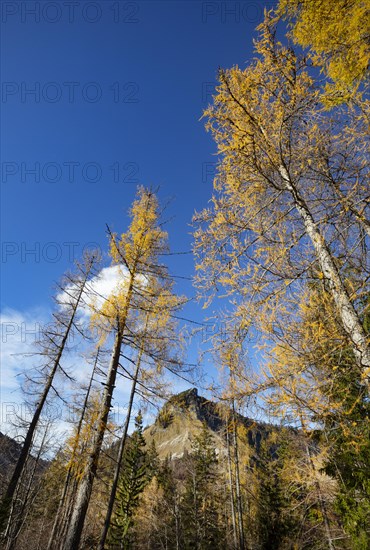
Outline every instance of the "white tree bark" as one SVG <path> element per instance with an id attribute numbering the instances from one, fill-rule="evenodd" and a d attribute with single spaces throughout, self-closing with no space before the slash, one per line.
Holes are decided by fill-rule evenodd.
<path id="1" fill-rule="evenodd" d="M 353 345 L 353 350 L 358 363 L 362 370 L 362 375 L 367 386 L 369 385 L 370 363 L 370 350 L 365 332 L 358 315 L 352 303 L 335 264 L 328 246 L 320 232 L 307 205 L 290 179 L 287 169 L 281 164 L 279 171 L 286 188 L 292 196 L 295 205 L 302 218 L 306 231 L 312 242 L 316 253 L 319 264 L 325 278 L 326 278 L 341 319 L 343 326 Z"/>

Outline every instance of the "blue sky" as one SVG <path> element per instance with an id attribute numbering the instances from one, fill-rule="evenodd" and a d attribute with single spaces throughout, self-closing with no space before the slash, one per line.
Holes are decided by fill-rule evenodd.
<path id="1" fill-rule="evenodd" d="M 106 0 L 98 2 L 2 2 L 1 26 L 2 110 L 1 137 L 2 253 L 1 309 L 4 323 L 13 318 L 29 320 L 30 331 L 39 318 L 42 324 L 47 316 L 55 282 L 91 242 L 106 250 L 105 223 L 118 232 L 124 232 L 128 224 L 127 211 L 134 197 L 137 184 L 160 186 L 160 200 L 173 199 L 168 210 L 170 242 L 173 251 L 190 251 L 192 241 L 190 224 L 194 210 L 204 208 L 211 196 L 215 146 L 200 120 L 203 110 L 210 101 L 218 67 L 242 66 L 251 59 L 255 28 L 262 19 L 265 1 L 218 2 L 155 0 L 131 2 Z M 194 269 L 191 254 L 169 258 L 172 273 L 191 278 Z M 186 308 L 186 316 L 201 323 L 205 313 L 194 303 Z M 191 285 L 179 279 L 178 291 L 194 295 Z M 13 337 L 12 347 L 17 346 L 19 333 Z M 10 339 L 2 337 L 2 348 Z M 188 356 L 194 359 L 194 349 Z"/>

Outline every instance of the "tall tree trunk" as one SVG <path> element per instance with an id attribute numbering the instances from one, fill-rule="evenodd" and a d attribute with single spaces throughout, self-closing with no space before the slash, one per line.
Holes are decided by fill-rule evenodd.
<path id="1" fill-rule="evenodd" d="M 235 403 L 233 398 L 232 405 L 233 436 L 234 455 L 235 467 L 235 475 L 236 495 L 236 499 L 238 518 L 239 545 L 240 550 L 245 550 L 244 528 L 243 523 L 243 511 L 241 490 L 240 481 L 239 456 L 238 450 L 237 431 L 235 409 Z"/>
<path id="2" fill-rule="evenodd" d="M 197 474 L 193 473 L 193 480 L 194 500 L 194 504 L 195 526 L 195 548 L 198 549 L 200 541 L 200 522 L 198 506 L 198 487 L 196 481 L 196 475 Z"/>
<path id="3" fill-rule="evenodd" d="M 90 271 L 86 270 L 85 276 L 83 280 L 80 284 L 80 288 L 76 299 L 72 309 L 68 323 L 50 372 L 48 376 L 42 393 L 38 402 L 32 419 L 30 424 L 17 462 L 0 507 L 0 529 L 7 518 L 13 497 L 19 480 L 25 466 L 26 461 L 32 445 L 32 441 L 44 406 L 53 383 L 55 375 L 57 371 L 74 322 L 77 310 L 81 300 Z"/>
<path id="4" fill-rule="evenodd" d="M 120 442 L 117 459 L 108 507 L 98 547 L 96 548 L 99 550 L 104 550 L 105 543 L 109 528 L 115 500 L 121 467 L 122 459 L 127 438 L 128 431 L 136 388 L 140 367 L 143 349 L 141 346 L 135 370 L 132 380 L 131 390 L 126 418 L 123 433 Z"/>
<path id="5" fill-rule="evenodd" d="M 76 501 L 62 550 L 77 550 L 79 546 L 85 519 L 91 495 L 93 484 L 97 469 L 98 462 L 110 411 L 120 357 L 123 335 L 131 303 L 136 273 L 136 262 L 133 269 L 130 273 L 130 279 L 126 297 L 125 306 L 122 313 L 122 317 L 117 319 L 117 329 L 109 367 L 106 380 L 100 419 L 95 438 L 93 444 L 76 497 Z"/>
<path id="6" fill-rule="evenodd" d="M 67 472 L 54 521 L 47 548 L 49 550 L 56 546 L 58 538 L 58 533 L 59 527 L 63 533 L 63 521 L 66 517 L 66 511 L 63 510 L 67 495 L 68 489 L 69 488 L 72 474 L 72 464 L 70 463 Z M 76 437 L 72 451 L 71 463 L 72 462 L 77 450 L 79 442 L 79 437 L 85 416 L 88 403 L 99 356 L 100 348 L 98 348 L 91 375 L 85 396 L 79 420 L 76 431 Z"/>
<path id="7" fill-rule="evenodd" d="M 63 550 L 78 550 L 92 489 L 93 483 L 96 473 L 101 449 L 109 415 L 119 362 L 122 342 L 122 330 L 118 330 L 116 334 L 103 395 L 102 412 L 93 445 L 87 461 L 82 480 L 79 485 L 75 504 L 66 537 L 63 546 Z"/>
<path id="8" fill-rule="evenodd" d="M 179 508 L 177 500 L 177 495 L 175 495 L 175 520 L 176 540 L 176 550 L 180 550 L 180 523 L 179 512 Z"/>
<path id="9" fill-rule="evenodd" d="M 323 274 L 327 281 L 342 321 L 343 326 L 353 345 L 353 350 L 357 360 L 363 372 L 363 378 L 369 388 L 370 360 L 370 351 L 365 332 L 358 315 L 354 308 L 339 272 L 335 264 L 327 243 L 320 232 L 307 205 L 292 182 L 285 166 L 281 165 L 279 171 L 286 188 L 290 192 L 297 210 L 302 218 L 306 231 L 312 242 Z"/>
<path id="10" fill-rule="evenodd" d="M 325 533 L 327 539 L 328 549 L 331 550 L 335 550 L 335 547 L 333 543 L 333 539 L 331 533 L 329 520 L 325 501 L 322 495 L 321 485 L 317 476 L 317 471 L 315 465 L 313 461 L 311 452 L 308 444 L 306 442 L 306 452 L 312 472 L 313 472 L 315 485 L 317 489 L 318 493 L 318 498 L 321 511 L 323 517 Z"/>
<path id="11" fill-rule="evenodd" d="M 46 437 L 48 430 L 48 424 L 45 429 L 38 453 L 35 459 L 29 479 L 26 491 L 22 499 L 22 504 L 20 509 L 17 514 L 17 517 L 14 523 L 11 527 L 11 533 L 5 550 L 14 550 L 21 530 L 23 525 L 25 521 L 29 510 L 26 510 L 36 472 L 42 453 L 44 449 L 44 445 Z"/>
<path id="12" fill-rule="evenodd" d="M 75 504 L 76 496 L 79 484 L 79 480 L 75 477 L 70 481 L 70 486 L 68 490 L 69 495 L 67 497 L 64 508 L 62 511 L 62 516 L 60 522 L 60 528 L 57 534 L 58 538 L 56 542 L 56 550 L 58 550 L 65 539 L 74 508 Z M 81 450 L 82 455 L 86 447 L 86 446 L 84 445 Z"/>
<path id="13" fill-rule="evenodd" d="M 231 514 L 232 518 L 233 534 L 234 548 L 237 549 L 238 547 L 238 538 L 236 516 L 235 512 L 234 489 L 234 485 L 232 471 L 232 467 L 230 447 L 229 421 L 229 420 L 228 418 L 226 429 L 227 454 L 228 470 L 229 482 L 230 496 Z"/>

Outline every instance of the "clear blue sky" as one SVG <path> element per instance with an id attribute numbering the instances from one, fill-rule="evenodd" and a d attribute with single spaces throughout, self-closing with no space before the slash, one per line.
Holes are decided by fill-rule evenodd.
<path id="1" fill-rule="evenodd" d="M 108 0 L 97 2 L 59 2 L 2 1 L 1 46 L 2 92 L 1 154 L 2 170 L 2 271 L 1 310 L 23 312 L 43 310 L 49 307 L 54 283 L 71 265 L 71 256 L 78 257 L 88 243 L 97 243 L 106 251 L 105 223 L 121 233 L 127 226 L 127 211 L 134 196 L 137 184 L 160 186 L 160 199 L 174 198 L 168 210 L 171 249 L 175 251 L 190 251 L 192 241 L 190 223 L 194 210 L 205 207 L 212 194 L 212 165 L 216 148 L 199 117 L 210 100 L 218 67 L 242 66 L 251 59 L 255 28 L 263 16 L 264 1 L 160 1 L 116 2 Z M 192 277 L 194 259 L 189 255 L 171 258 L 171 271 L 177 275 Z M 187 308 L 186 315 L 199 321 L 204 313 L 194 304 Z M 179 290 L 194 294 L 189 284 L 179 283 Z"/>

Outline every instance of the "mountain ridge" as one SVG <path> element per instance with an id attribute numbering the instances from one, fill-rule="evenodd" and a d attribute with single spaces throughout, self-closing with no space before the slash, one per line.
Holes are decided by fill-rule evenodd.
<path id="1" fill-rule="evenodd" d="M 246 417 L 236 412 L 232 413 L 231 409 L 225 404 L 211 400 L 199 395 L 197 388 L 193 387 L 171 397 L 161 409 L 154 423 L 144 429 L 144 436 L 148 446 L 154 442 L 159 458 L 181 458 L 185 453 L 190 451 L 194 436 L 198 434 L 205 424 L 212 435 L 217 453 L 224 453 L 226 448 L 225 431 L 230 418 L 235 417 L 237 428 L 245 430 L 247 443 L 252 454 L 257 458 L 262 441 L 267 439 L 272 432 L 279 432 L 279 427 Z"/>

